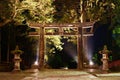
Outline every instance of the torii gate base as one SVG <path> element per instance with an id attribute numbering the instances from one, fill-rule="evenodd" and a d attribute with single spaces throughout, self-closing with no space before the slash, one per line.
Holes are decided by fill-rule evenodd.
<path id="1" fill-rule="evenodd" d="M 40 30 L 38 31 L 41 31 L 36 34 L 32 33 L 28 34 L 31 36 L 39 36 L 40 38 L 40 42 L 39 51 L 40 49 L 39 53 L 40 51 L 39 56 L 39 70 L 42 70 L 44 67 L 44 48 L 45 50 L 44 37 L 46 35 L 59 35 L 63 36 L 70 35 L 68 36 L 73 35 L 77 36 L 77 47 L 78 59 L 78 63 L 77 68 L 78 70 L 82 70 L 83 68 L 83 50 L 84 46 L 83 44 L 83 40 L 85 36 L 93 36 L 93 32 L 91 31 L 94 29 L 92 29 L 94 22 L 88 22 L 84 23 L 78 23 L 62 24 L 43 24 L 45 25 L 36 23 L 30 23 L 29 26 L 31 26 L 33 28 L 39 28 Z M 72 29 L 72 30 L 71 32 L 67 32 L 66 29 Z M 46 31 L 50 29 L 54 30 L 52 31 L 54 32 L 48 32 Z"/>

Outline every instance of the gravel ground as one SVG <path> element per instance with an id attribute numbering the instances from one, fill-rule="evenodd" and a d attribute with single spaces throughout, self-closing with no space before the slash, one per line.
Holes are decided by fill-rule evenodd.
<path id="1" fill-rule="evenodd" d="M 96 74 L 96 76 L 102 80 L 120 80 L 120 73 L 109 73 L 105 74 Z"/>
<path id="2" fill-rule="evenodd" d="M 104 80 L 120 80 L 120 75 L 119 77 L 117 76 L 113 76 L 115 77 L 111 76 L 112 77 L 109 76 L 107 77 L 99 77 L 99 79 Z"/>
<path id="3" fill-rule="evenodd" d="M 113 74 L 106 75 L 108 74 L 99 74 L 93 75 L 85 71 L 69 70 L 57 70 L 54 69 L 50 70 L 45 70 L 41 71 L 35 70 L 30 70 L 19 72 L 15 73 L 17 72 L 0 72 L 0 80 L 120 80 L 120 78 L 119 73 L 112 75 Z"/>

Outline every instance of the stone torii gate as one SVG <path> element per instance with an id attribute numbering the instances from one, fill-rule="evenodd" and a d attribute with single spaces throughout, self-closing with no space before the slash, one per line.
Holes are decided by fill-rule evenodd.
<path id="1" fill-rule="evenodd" d="M 32 32 L 28 34 L 31 36 L 38 36 L 40 37 L 39 48 L 39 64 L 38 68 L 41 69 L 45 68 L 44 67 L 44 59 L 45 45 L 44 36 L 47 35 L 55 35 L 68 36 L 73 35 L 77 36 L 77 48 L 78 58 L 78 62 L 77 69 L 79 70 L 83 69 L 83 47 L 84 49 L 83 40 L 88 36 L 93 36 L 93 26 L 94 22 L 87 22 L 83 23 L 72 23 L 68 24 L 70 23 L 60 24 L 56 23 L 46 24 L 33 23 L 29 23 L 29 26 L 32 28 L 38 28 L 39 30 L 39 32 Z M 65 31 L 67 29 L 72 29 L 72 31 L 70 33 Z M 47 32 L 48 29 L 52 29 L 54 31 L 52 32 Z"/>

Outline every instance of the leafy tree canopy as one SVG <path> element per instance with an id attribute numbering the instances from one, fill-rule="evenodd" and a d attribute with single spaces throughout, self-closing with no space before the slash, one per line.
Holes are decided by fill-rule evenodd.
<path id="1" fill-rule="evenodd" d="M 52 19 L 54 10 L 54 8 L 52 4 L 52 0 L 8 0 L 10 1 L 6 0 L 2 0 L 1 2 L 0 0 L 0 26 L 2 26 L 7 23 L 13 20 L 18 23 L 23 23 L 21 22 L 25 20 L 29 21 L 33 21 L 41 23 L 49 23 L 53 21 Z"/>

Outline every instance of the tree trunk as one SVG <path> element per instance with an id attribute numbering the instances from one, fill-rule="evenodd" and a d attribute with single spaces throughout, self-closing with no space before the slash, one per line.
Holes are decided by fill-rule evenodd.
<path id="1" fill-rule="evenodd" d="M 81 14 L 80 19 L 81 23 L 85 22 L 86 21 L 85 18 L 86 20 L 85 15 L 85 8 L 84 4 L 85 6 L 85 1 L 84 0 L 80 0 L 80 8 Z"/>

